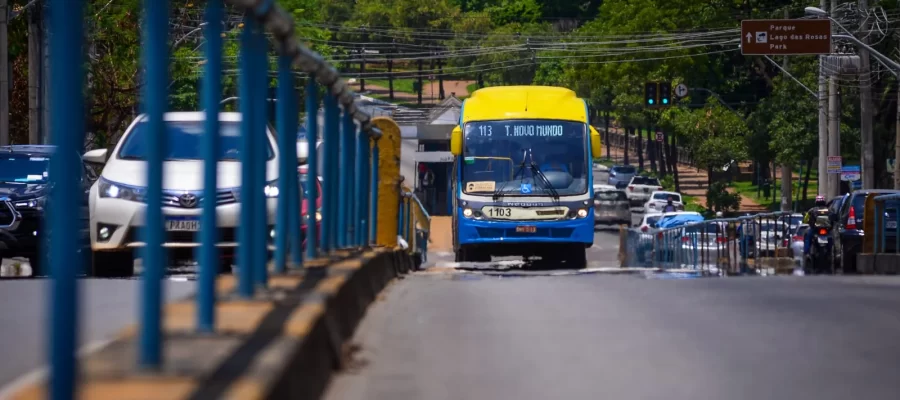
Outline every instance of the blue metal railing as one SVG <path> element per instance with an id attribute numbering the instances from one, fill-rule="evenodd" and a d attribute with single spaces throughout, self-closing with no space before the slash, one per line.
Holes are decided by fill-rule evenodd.
<path id="1" fill-rule="evenodd" d="M 667 228 L 652 228 L 645 231 L 635 228 L 624 230 L 625 240 L 621 249 L 623 266 L 632 268 L 639 267 L 668 270 L 675 269 L 685 269 L 720 275 L 743 273 L 756 268 L 750 260 L 758 260 L 763 256 L 778 257 L 779 252 L 788 252 L 788 257 L 794 257 L 789 253 L 792 232 L 787 232 L 784 228 L 790 225 L 786 222 L 778 221 L 779 217 L 792 214 L 788 212 L 775 212 L 735 218 L 710 219 Z M 761 226 L 763 222 L 775 224 L 771 240 L 768 235 L 763 236 Z"/>
<path id="2" fill-rule="evenodd" d="M 400 211 L 398 214 L 398 233 L 409 246 L 408 251 L 412 254 L 418 255 L 421 263 L 427 261 L 427 247 L 430 231 L 430 222 L 431 218 L 423 204 L 410 189 L 404 188 L 400 200 Z"/>
<path id="3" fill-rule="evenodd" d="M 884 218 L 889 210 L 893 210 L 895 214 L 894 238 L 895 242 L 894 253 L 900 252 L 900 194 L 887 194 L 874 197 L 874 216 L 873 220 L 874 226 L 873 238 L 874 242 L 874 246 L 873 253 L 884 253 L 887 248 L 886 243 L 888 228 Z M 887 207 L 887 202 L 893 202 L 893 207 Z"/>
<path id="4" fill-rule="evenodd" d="M 291 19 L 273 0 L 230 0 L 226 1 L 245 13 L 243 31 L 240 36 L 240 72 L 238 81 L 241 141 L 240 227 L 238 231 L 238 294 L 247 299 L 268 286 L 268 198 L 277 197 L 274 240 L 274 274 L 303 267 L 302 231 L 307 230 L 306 258 L 312 258 L 339 248 L 367 246 L 375 242 L 376 230 L 378 166 L 378 129 L 373 127 L 369 116 L 355 106 L 354 97 L 336 71 L 317 54 L 300 45 Z M 144 0 L 142 26 L 143 111 L 147 117 L 147 189 L 146 226 L 140 231 L 144 245 L 138 359 L 141 369 L 158 370 L 163 361 L 162 280 L 166 266 L 162 207 L 163 161 L 167 146 L 164 119 L 168 103 L 170 52 L 168 42 L 169 0 Z M 80 197 L 80 160 L 75 152 L 61 150 L 52 160 L 50 178 L 53 189 L 48 210 L 48 227 L 52 231 L 48 263 L 51 273 L 49 326 L 50 398 L 69 399 L 75 398 L 78 367 L 75 351 L 78 341 L 79 302 L 76 275 L 85 268 L 77 254 L 79 244 L 79 205 L 69 200 Z M 219 263 L 216 197 L 223 62 L 222 22 L 226 16 L 223 0 L 208 0 L 205 12 L 205 62 L 201 97 L 205 115 L 202 149 L 204 171 L 200 237 L 196 329 L 200 332 L 215 331 L 216 278 Z M 84 68 L 54 68 L 50 78 L 52 113 L 50 136 L 57 147 L 82 150 L 85 131 L 71 128 L 85 126 L 83 87 L 85 75 Z M 85 0 L 50 0 L 50 55 L 54 65 L 82 66 L 84 25 Z M 277 129 L 278 170 L 277 195 L 261 189 L 266 186 L 266 88 L 270 87 L 267 58 L 269 47 L 266 31 L 274 36 L 278 52 Z M 305 112 L 308 116 L 308 198 L 302 198 L 297 169 L 298 102 L 293 67 L 306 74 Z M 320 85 L 325 87 L 324 158 L 321 232 L 317 227 L 317 152 L 315 148 Z M 300 214 L 302 201 L 308 204 L 306 217 Z"/>

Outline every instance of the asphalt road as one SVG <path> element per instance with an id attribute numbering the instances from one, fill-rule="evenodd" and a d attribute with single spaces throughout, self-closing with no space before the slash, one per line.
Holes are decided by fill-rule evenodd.
<path id="1" fill-rule="evenodd" d="M 0 305 L 0 352 L 3 356 L 0 365 L 0 388 L 44 365 L 46 360 L 45 345 L 47 332 L 47 304 L 51 280 L 45 279 L 18 279 L 14 280 L 0 280 L 0 292 L 3 300 Z M 131 323 L 136 323 L 139 313 L 140 279 L 82 279 L 80 287 L 82 304 L 81 311 L 81 345 L 85 348 L 95 347 L 112 338 L 121 329 Z M 194 293 L 194 282 L 167 281 L 164 287 L 166 298 L 171 301 Z"/>
<path id="2" fill-rule="evenodd" d="M 332 381 L 326 400 L 383 399 L 743 399 L 896 399 L 900 384 L 895 375 L 900 345 L 892 333 L 900 330 L 900 281 L 894 277 L 774 277 L 659 279 L 667 276 L 588 274 L 561 276 L 481 273 L 436 267 L 410 275 L 392 284 L 368 312 L 353 341 L 359 346 L 346 369 Z"/>

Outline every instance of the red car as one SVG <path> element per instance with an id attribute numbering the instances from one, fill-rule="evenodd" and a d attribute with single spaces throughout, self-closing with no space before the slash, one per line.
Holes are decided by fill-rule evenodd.
<path id="1" fill-rule="evenodd" d="M 301 204 L 301 216 L 302 220 L 301 229 L 301 237 L 304 239 L 302 244 L 304 249 L 306 248 L 306 226 L 309 220 L 309 201 L 309 193 L 306 186 L 308 179 L 308 168 L 305 164 L 298 168 L 299 181 L 301 188 L 303 191 L 303 200 Z M 317 186 L 316 211 L 315 218 L 317 235 L 321 236 L 321 212 L 322 190 L 321 181 L 317 178 L 316 181 Z"/>

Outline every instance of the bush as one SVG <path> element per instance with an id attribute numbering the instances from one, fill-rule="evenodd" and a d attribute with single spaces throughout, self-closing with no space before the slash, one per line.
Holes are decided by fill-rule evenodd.
<path id="1" fill-rule="evenodd" d="M 707 204 L 713 212 L 723 211 L 721 212 L 734 211 L 740 209 L 741 199 L 740 194 L 736 193 L 731 193 L 727 191 L 727 184 L 722 181 L 718 181 L 709 186 L 707 193 Z"/>

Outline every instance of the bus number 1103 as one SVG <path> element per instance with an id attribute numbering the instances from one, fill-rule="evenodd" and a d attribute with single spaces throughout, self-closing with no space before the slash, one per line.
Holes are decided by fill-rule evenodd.
<path id="1" fill-rule="evenodd" d="M 511 217 L 511 210 L 512 209 L 508 208 L 493 207 L 488 210 L 488 212 L 489 216 L 494 217 Z"/>

